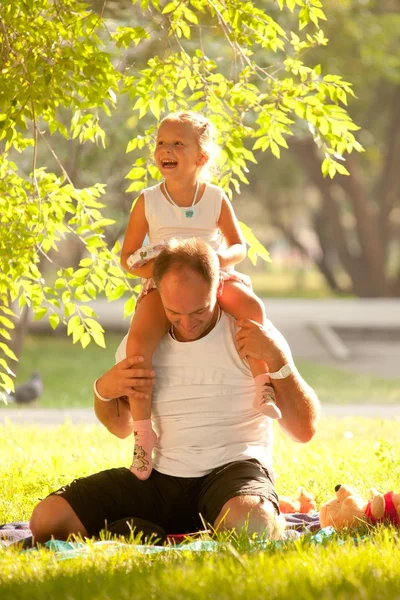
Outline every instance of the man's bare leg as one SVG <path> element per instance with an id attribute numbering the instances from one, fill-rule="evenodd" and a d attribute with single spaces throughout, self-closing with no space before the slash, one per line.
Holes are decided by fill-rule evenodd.
<path id="1" fill-rule="evenodd" d="M 285 521 L 283 515 L 278 515 L 275 508 L 271 502 L 258 496 L 242 495 L 230 499 L 224 505 L 214 523 L 214 529 L 218 531 L 235 529 L 237 531 L 244 530 L 248 533 L 254 533 L 267 534 L 269 539 L 281 539 L 285 526 Z"/>
<path id="2" fill-rule="evenodd" d="M 57 495 L 53 495 L 47 497 L 37 505 L 33 511 L 30 522 L 30 527 L 33 536 L 36 542 L 44 543 L 53 537 L 56 539 L 65 540 L 72 534 L 78 535 L 79 533 L 83 537 L 87 537 L 87 531 L 80 520 L 67 501 L 63 498 Z"/>

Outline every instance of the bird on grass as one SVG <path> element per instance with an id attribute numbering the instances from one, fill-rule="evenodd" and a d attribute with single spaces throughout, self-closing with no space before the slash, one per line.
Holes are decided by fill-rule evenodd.
<path id="1" fill-rule="evenodd" d="M 25 405 L 33 403 L 36 399 L 40 397 L 43 391 L 43 382 L 38 371 L 33 372 L 29 381 L 28 382 L 16 387 L 14 392 L 8 394 L 7 399 L 8 403 L 14 403 L 18 404 Z"/>

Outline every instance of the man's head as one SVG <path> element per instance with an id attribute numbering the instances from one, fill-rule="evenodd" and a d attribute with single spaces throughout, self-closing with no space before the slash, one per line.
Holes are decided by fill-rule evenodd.
<path id="1" fill-rule="evenodd" d="M 167 317 L 174 327 L 175 334 L 179 341 L 190 341 L 198 339 L 208 332 L 215 323 L 217 299 L 222 290 L 219 274 L 219 263 L 217 255 L 206 242 L 196 239 L 171 240 L 156 259 L 153 272 L 153 277 L 160 295 Z"/>

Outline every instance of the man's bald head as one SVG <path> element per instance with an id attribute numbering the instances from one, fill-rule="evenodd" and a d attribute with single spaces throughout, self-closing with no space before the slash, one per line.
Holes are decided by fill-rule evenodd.
<path id="1" fill-rule="evenodd" d="M 188 276 L 188 272 L 193 271 L 202 277 L 206 283 L 212 288 L 217 287 L 219 282 L 219 263 L 217 255 L 207 243 L 199 239 L 193 238 L 189 239 L 176 239 L 170 240 L 155 261 L 153 272 L 153 277 L 158 290 L 165 274 L 173 272 L 184 281 Z"/>

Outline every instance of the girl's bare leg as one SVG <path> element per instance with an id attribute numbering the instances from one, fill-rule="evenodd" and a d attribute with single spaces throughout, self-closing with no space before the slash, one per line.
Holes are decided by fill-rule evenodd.
<path id="1" fill-rule="evenodd" d="M 168 321 L 157 290 L 152 290 L 145 296 L 141 300 L 137 307 L 131 324 L 127 342 L 127 356 L 135 355 L 144 356 L 143 369 L 151 369 L 153 353 L 170 326 Z M 151 423 L 151 397 L 152 389 L 150 385 L 148 388 L 140 388 L 140 391 L 148 394 L 148 399 L 139 399 L 132 396 L 128 398 L 131 412 L 134 422 L 134 445 L 133 460 L 130 469 L 138 478 L 144 480 L 150 476 L 152 469 L 152 451 L 157 439 Z"/>
<path id="2" fill-rule="evenodd" d="M 260 299 L 244 284 L 233 280 L 224 281 L 224 287 L 223 292 L 219 299 L 219 303 L 222 309 L 236 319 L 250 319 L 262 325 L 265 324 L 266 319 L 264 306 Z M 267 363 L 263 361 L 248 357 L 249 366 L 254 377 L 256 386 L 256 394 L 253 406 L 258 410 L 267 416 L 273 419 L 281 419 L 281 413 L 275 402 L 275 394 L 268 375 L 269 369 Z"/>

